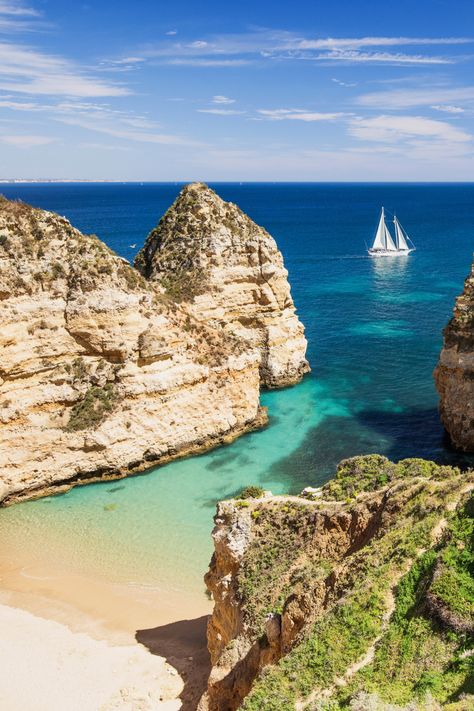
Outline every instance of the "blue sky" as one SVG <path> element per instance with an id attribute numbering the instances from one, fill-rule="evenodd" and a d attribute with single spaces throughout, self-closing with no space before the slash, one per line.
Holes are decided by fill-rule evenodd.
<path id="1" fill-rule="evenodd" d="M 388 3 L 371 0 L 319 0 L 214 2 L 96 0 L 92 2 L 48 0 L 0 0 L 0 178 L 70 178 L 132 180 L 470 180 L 474 179 L 474 3 L 470 0 L 400 0 Z"/>

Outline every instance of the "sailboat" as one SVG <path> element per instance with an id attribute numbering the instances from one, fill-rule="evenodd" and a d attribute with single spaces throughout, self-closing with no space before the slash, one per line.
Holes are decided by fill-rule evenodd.
<path id="1" fill-rule="evenodd" d="M 368 250 L 370 256 L 405 256 L 414 251 L 415 247 L 395 215 L 394 214 L 393 220 L 395 236 L 394 240 L 386 224 L 384 207 L 382 207 L 381 214 L 377 230 L 373 244 Z M 413 246 L 408 245 L 409 241 Z"/>

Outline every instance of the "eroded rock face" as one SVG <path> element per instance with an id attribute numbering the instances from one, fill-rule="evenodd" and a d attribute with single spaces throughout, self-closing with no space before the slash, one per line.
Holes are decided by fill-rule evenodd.
<path id="1" fill-rule="evenodd" d="M 440 413 L 443 424 L 447 431 L 454 446 L 468 452 L 474 452 L 474 264 L 465 282 L 463 293 L 457 298 L 452 319 L 444 330 L 444 342 L 438 365 L 434 374 L 436 386 L 440 397 Z"/>
<path id="2" fill-rule="evenodd" d="M 216 604 L 208 626 L 208 644 L 213 664 L 206 692 L 200 702 L 199 711 L 220 711 L 274 709 L 314 709 L 331 701 L 338 708 L 359 708 L 355 700 L 368 689 L 385 700 L 402 693 L 405 700 L 417 699 L 417 679 L 424 679 L 427 667 L 449 683 L 449 666 L 464 647 L 465 632 L 472 632 L 474 613 L 468 591 L 459 583 L 469 568 L 469 555 L 474 501 L 468 502 L 474 483 L 473 474 L 415 459 L 394 464 L 378 454 L 342 461 L 334 479 L 322 488 L 319 497 L 271 496 L 255 499 L 219 502 L 213 532 L 215 551 L 205 580 Z M 404 642 L 410 625 L 425 632 L 418 635 L 410 657 Z M 458 600 L 452 593 L 452 585 L 459 586 Z M 436 662 L 433 658 L 433 649 L 438 649 Z M 466 666 L 465 679 L 471 674 Z"/>
<path id="3" fill-rule="evenodd" d="M 264 423 L 267 415 L 259 406 L 259 377 L 260 355 L 257 349 L 196 319 L 188 309 L 171 301 L 157 283 L 150 283 L 94 236 L 84 236 L 60 216 L 1 198 L 0 207 L 0 501 L 7 502 L 64 489 L 76 483 L 121 476 L 170 459 L 220 444 Z"/>
<path id="4" fill-rule="evenodd" d="M 309 369 L 305 355 L 307 346 L 303 327 L 296 314 L 282 257 L 273 238 L 262 228 L 257 225 L 234 204 L 225 202 L 204 184 L 195 183 L 185 187 L 176 201 L 149 236 L 134 264 L 145 277 L 161 284 L 172 298 L 188 303 L 191 311 L 197 319 L 219 328 L 257 347 L 261 355 L 260 371 L 262 384 L 267 387 L 280 387 L 298 382 Z"/>

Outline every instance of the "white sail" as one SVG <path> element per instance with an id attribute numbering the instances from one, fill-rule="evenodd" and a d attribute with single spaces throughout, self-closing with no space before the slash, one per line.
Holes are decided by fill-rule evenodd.
<path id="1" fill-rule="evenodd" d="M 386 225 L 385 221 L 385 217 L 384 208 L 382 208 L 381 215 L 376 234 L 373 245 L 372 246 L 372 250 L 381 250 L 396 251 L 396 247 L 394 243 L 391 235 Z"/>
<path id="2" fill-rule="evenodd" d="M 387 251 L 397 251 L 397 248 L 387 227 L 385 225 L 385 231 L 386 247 L 385 247 Z"/>
<path id="3" fill-rule="evenodd" d="M 396 217 L 394 217 L 394 220 L 396 239 L 397 250 L 409 250 L 410 248 L 407 242 L 402 228 Z"/>
<path id="4" fill-rule="evenodd" d="M 381 215 L 372 249 L 385 249 L 385 226 L 384 213 L 384 209 L 382 208 Z"/>

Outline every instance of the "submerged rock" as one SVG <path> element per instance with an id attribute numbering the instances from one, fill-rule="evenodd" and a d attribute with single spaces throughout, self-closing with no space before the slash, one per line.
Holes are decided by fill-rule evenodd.
<path id="1" fill-rule="evenodd" d="M 303 327 L 296 314 L 282 256 L 273 238 L 233 204 L 225 202 L 203 183 L 193 183 L 184 188 L 175 202 L 148 237 L 134 264 L 146 278 L 160 284 L 173 299 L 189 304 L 190 310 L 196 318 L 228 333 L 258 348 L 261 355 L 260 368 L 262 384 L 267 387 L 280 387 L 298 382 L 310 368 L 305 356 L 307 345 Z"/>
<path id="2" fill-rule="evenodd" d="M 208 627 L 208 644 L 213 664 L 207 690 L 200 702 L 199 711 L 267 710 L 292 711 L 299 709 L 436 709 L 449 700 L 451 711 L 473 708 L 471 655 L 474 618 L 474 583 L 472 579 L 474 522 L 473 473 L 412 458 L 395 464 L 381 456 L 371 455 L 342 461 L 334 479 L 324 486 L 317 501 L 293 496 L 273 496 L 262 499 L 225 501 L 218 504 L 213 535 L 215 551 L 205 580 L 216 604 Z M 371 694 L 373 705 L 364 706 L 365 701 Z"/>
<path id="3" fill-rule="evenodd" d="M 440 416 L 454 446 L 459 449 L 469 452 L 474 452 L 474 263 L 465 282 L 463 291 L 456 301 L 453 316 L 444 331 L 444 341 L 438 364 L 434 374 L 436 386 L 440 397 Z"/>

